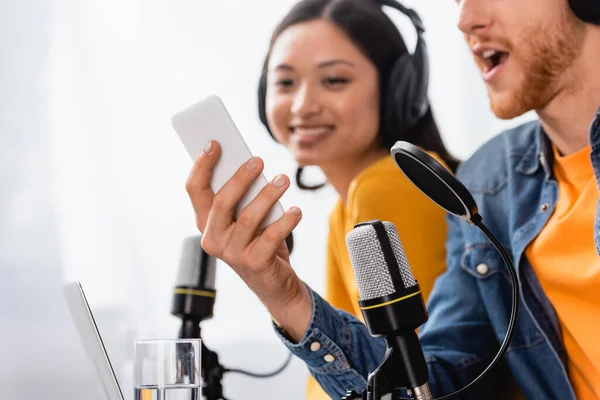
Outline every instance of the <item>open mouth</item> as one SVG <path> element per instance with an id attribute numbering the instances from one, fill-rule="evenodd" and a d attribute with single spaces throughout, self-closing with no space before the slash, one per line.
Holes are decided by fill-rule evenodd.
<path id="1" fill-rule="evenodd" d="M 499 50 L 488 49 L 478 54 L 479 58 L 483 61 L 480 64 L 483 73 L 486 80 L 492 78 L 507 61 L 509 56 L 509 52 L 497 51 Z"/>

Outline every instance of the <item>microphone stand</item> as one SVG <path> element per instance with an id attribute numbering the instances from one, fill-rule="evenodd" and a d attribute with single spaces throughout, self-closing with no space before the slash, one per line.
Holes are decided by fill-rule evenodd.
<path id="1" fill-rule="evenodd" d="M 223 390 L 221 382 L 224 372 L 224 367 L 219 363 L 218 356 L 216 353 L 210 350 L 204 345 L 204 340 L 201 344 L 202 356 L 201 356 L 203 383 L 202 391 L 203 397 L 207 400 L 226 400 L 223 396 Z"/>
<path id="2" fill-rule="evenodd" d="M 225 371 L 224 367 L 219 363 L 218 356 L 215 352 L 207 348 L 201 337 L 201 331 L 199 321 L 189 320 L 184 320 L 180 332 L 180 338 L 201 338 L 201 374 L 203 382 L 202 387 L 202 396 L 207 400 L 227 400 L 223 395 L 223 390 L 221 380 Z"/>
<path id="3" fill-rule="evenodd" d="M 384 360 L 379 366 L 368 375 L 368 387 L 360 394 L 355 391 L 348 392 L 342 400 L 380 400 L 387 394 L 391 394 L 391 400 L 404 400 L 401 394 L 401 388 L 407 388 L 409 394 L 416 400 L 433 400 L 427 381 L 428 371 L 417 335 L 414 331 L 407 334 L 396 336 L 387 336 L 386 340 L 388 344 Z"/>

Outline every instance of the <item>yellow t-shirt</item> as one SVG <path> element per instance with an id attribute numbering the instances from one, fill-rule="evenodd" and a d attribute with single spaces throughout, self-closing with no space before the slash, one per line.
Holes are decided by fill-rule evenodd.
<path id="1" fill-rule="evenodd" d="M 445 269 L 445 244 L 447 229 L 445 221 L 445 212 L 416 188 L 405 176 L 389 155 L 377 161 L 361 172 L 352 182 L 349 188 L 346 205 L 339 200 L 330 214 L 326 270 L 326 291 L 325 298 L 335 307 L 346 311 L 363 320 L 358 303 L 359 295 L 354 274 L 345 241 L 346 234 L 353 229 L 356 223 L 376 219 L 393 222 L 397 229 L 409 263 L 415 277 L 418 281 L 426 302 L 435 280 Z M 307 391 L 307 400 L 324 400 L 329 398 L 314 379 L 310 376 Z M 432 154 L 438 161 L 442 162 L 436 155 Z"/>
<path id="2" fill-rule="evenodd" d="M 600 258 L 595 247 L 593 230 L 595 214 L 599 198 L 598 188 L 590 158 L 592 148 L 588 147 L 573 154 L 562 157 L 554 148 L 555 158 L 554 170 L 558 186 L 559 194 L 555 211 L 540 234 L 526 250 L 526 255 L 539 279 L 541 285 L 555 309 L 559 319 L 568 359 L 568 372 L 578 400 L 600 400 Z"/>

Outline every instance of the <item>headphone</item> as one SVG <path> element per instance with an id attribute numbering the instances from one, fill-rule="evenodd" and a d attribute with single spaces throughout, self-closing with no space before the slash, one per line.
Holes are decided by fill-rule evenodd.
<path id="1" fill-rule="evenodd" d="M 412 55 L 407 51 L 397 59 L 391 71 L 385 88 L 380 89 L 385 92 L 382 101 L 383 119 L 395 118 L 397 127 L 400 132 L 405 132 L 416 125 L 429 109 L 429 101 L 427 95 L 429 79 L 429 64 L 426 45 L 423 37 L 424 27 L 421 19 L 415 11 L 406 7 L 394 0 L 378 0 L 377 3 L 381 6 L 388 6 L 401 12 L 409 18 L 416 29 L 418 38 L 415 50 Z M 258 108 L 260 120 L 267 129 L 270 135 L 274 137 L 268 126 L 266 112 L 267 73 L 265 65 L 258 86 Z M 590 2 L 599 0 L 589 0 Z"/>
<path id="2" fill-rule="evenodd" d="M 569 2 L 572 9 L 577 16 L 582 20 L 589 23 L 600 25 L 600 2 L 597 0 L 570 0 Z"/>
<path id="3" fill-rule="evenodd" d="M 596 25 L 600 25 L 600 2 L 597 0 L 569 0 L 571 8 L 577 16 L 579 18 L 585 22 L 591 23 Z"/>

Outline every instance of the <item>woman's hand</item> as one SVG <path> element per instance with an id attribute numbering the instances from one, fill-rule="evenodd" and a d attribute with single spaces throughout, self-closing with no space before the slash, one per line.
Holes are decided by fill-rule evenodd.
<path id="1" fill-rule="evenodd" d="M 302 216 L 299 208 L 291 207 L 277 220 L 262 230 L 259 229 L 260 224 L 290 185 L 289 178 L 282 174 L 276 176 L 240 213 L 237 220 L 233 220 L 236 206 L 254 180 L 260 175 L 263 169 L 263 161 L 255 156 L 243 164 L 229 181 L 215 194 L 210 187 L 212 171 L 220 156 L 221 149 L 217 141 L 211 141 L 195 162 L 186 183 L 186 188 L 195 212 L 197 228 L 202 232 L 202 247 L 209 254 L 224 261 L 238 274 L 265 305 L 273 317 L 296 341 L 304 335 L 310 321 L 312 310 L 310 295 L 307 288 L 296 275 L 289 262 L 289 254 L 285 239 L 299 223 Z"/>

